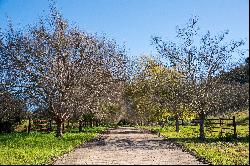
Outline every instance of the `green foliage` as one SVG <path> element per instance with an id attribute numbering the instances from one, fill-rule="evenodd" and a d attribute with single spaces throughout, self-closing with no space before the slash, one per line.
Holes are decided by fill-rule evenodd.
<path id="1" fill-rule="evenodd" d="M 87 121 L 91 121 L 95 119 L 96 118 L 94 114 L 92 113 L 86 113 L 82 115 L 82 120 Z"/>
<path id="2" fill-rule="evenodd" d="M 245 63 L 241 65 L 234 68 L 227 72 L 223 72 L 219 77 L 221 78 L 224 83 L 231 84 L 239 83 L 242 84 L 249 83 L 249 57 L 245 59 Z"/>
<path id="3" fill-rule="evenodd" d="M 131 124 L 130 123 L 127 119 L 121 119 L 118 123 L 117 125 L 121 126 L 125 126 L 126 124 L 126 126 Z"/>
<path id="4" fill-rule="evenodd" d="M 122 109 L 121 110 L 121 105 L 117 102 L 105 102 L 101 104 L 101 110 L 98 114 L 98 116 L 102 122 L 102 123 L 107 124 L 114 124 L 118 122 L 118 119 L 121 113 Z"/>
<path id="5" fill-rule="evenodd" d="M 226 116 L 229 117 L 235 116 L 236 118 L 236 122 L 238 123 L 242 123 L 249 124 L 249 108 L 245 109 L 247 110 L 242 111 L 227 113 Z"/>
<path id="6" fill-rule="evenodd" d="M 22 120 L 21 124 L 20 124 L 16 126 L 14 131 L 17 132 L 23 132 L 27 131 L 28 123 L 29 123 L 27 119 L 23 119 L 25 120 Z"/>
<path id="7" fill-rule="evenodd" d="M 33 132 L 29 134 L 25 133 L 21 133 L 1 134 L 0 137 L 0 164 L 7 165 L 19 165 L 23 164 L 27 165 L 32 164 L 48 164 L 52 162 L 53 158 L 57 157 L 65 153 L 70 151 L 78 145 L 82 144 L 82 143 L 91 139 L 97 135 L 97 133 L 104 131 L 107 127 L 96 127 L 94 128 L 84 128 L 84 131 L 80 133 L 65 133 L 64 137 L 60 139 L 54 137 L 55 133 L 44 134 L 36 132 Z"/>
<path id="8" fill-rule="evenodd" d="M 132 80 L 128 85 L 126 91 L 126 95 L 132 104 L 133 109 L 136 113 L 132 116 L 136 116 L 136 121 L 140 121 L 146 123 L 151 123 L 149 122 L 157 123 L 161 123 L 167 120 L 171 116 L 177 116 L 186 119 L 193 117 L 193 114 L 187 106 L 188 100 L 187 91 L 187 87 L 183 78 L 183 74 L 179 72 L 175 67 L 167 68 L 159 62 L 146 56 L 140 59 L 139 68 Z"/>

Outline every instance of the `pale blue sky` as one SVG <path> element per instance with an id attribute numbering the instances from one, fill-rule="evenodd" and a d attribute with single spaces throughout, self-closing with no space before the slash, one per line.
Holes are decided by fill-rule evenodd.
<path id="1" fill-rule="evenodd" d="M 249 0 L 56 0 L 57 7 L 64 17 L 72 23 L 76 23 L 80 29 L 90 33 L 104 33 L 110 38 L 114 39 L 120 44 L 125 44 L 128 51 L 128 56 L 139 56 L 142 54 L 155 54 L 155 49 L 150 44 L 152 35 L 161 36 L 166 39 L 173 40 L 175 35 L 175 29 L 176 25 L 184 25 L 190 17 L 194 15 L 199 16 L 199 25 L 202 31 L 210 30 L 214 34 L 222 31 L 228 29 L 230 33 L 228 40 L 246 38 L 247 42 L 244 48 L 249 49 Z M 6 16 L 10 17 L 16 27 L 21 27 L 36 22 L 40 16 L 48 13 L 49 9 L 49 1 L 45 0 L 0 0 L 0 27 L 5 29 L 7 22 Z"/>

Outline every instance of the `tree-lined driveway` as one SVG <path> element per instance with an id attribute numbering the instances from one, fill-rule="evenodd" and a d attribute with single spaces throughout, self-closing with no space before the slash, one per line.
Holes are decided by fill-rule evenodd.
<path id="1" fill-rule="evenodd" d="M 184 151 L 169 141 L 165 140 L 161 137 L 146 131 L 131 127 L 120 127 L 118 128 L 109 130 L 109 131 L 102 135 L 97 139 L 93 141 L 85 143 L 80 147 L 69 153 L 64 155 L 53 163 L 56 165 L 60 165 L 64 164 L 71 165 L 75 164 L 78 165 L 83 165 L 87 164 L 96 165 L 199 165 L 204 164 L 196 158 L 190 154 Z"/>

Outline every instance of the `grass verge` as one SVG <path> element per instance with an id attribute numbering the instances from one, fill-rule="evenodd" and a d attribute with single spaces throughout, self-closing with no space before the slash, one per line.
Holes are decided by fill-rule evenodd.
<path id="1" fill-rule="evenodd" d="M 159 132 L 168 140 L 173 141 L 180 145 L 185 149 L 189 151 L 194 153 L 195 155 L 203 158 L 209 162 L 214 165 L 249 165 L 249 119 L 245 116 L 241 118 L 238 118 L 239 122 L 243 121 L 248 122 L 244 125 L 237 125 L 237 138 L 235 138 L 229 133 L 221 135 L 220 136 L 219 132 L 215 133 L 209 132 L 207 129 L 205 132 L 206 136 L 206 140 L 202 142 L 198 139 L 199 135 L 199 126 L 180 126 L 180 133 L 175 132 L 175 126 L 167 126 L 163 128 L 159 126 L 141 126 L 140 128 L 148 129 L 155 132 Z"/>
<path id="2" fill-rule="evenodd" d="M 55 137 L 55 132 L 50 133 L 46 133 L 32 132 L 30 134 L 22 133 L 0 134 L 0 164 L 3 165 L 24 165 L 22 164 L 28 165 L 33 164 L 31 165 L 44 164 L 51 164 L 54 158 L 59 156 L 70 151 L 79 145 L 97 136 L 98 133 L 102 132 L 108 128 L 105 127 L 96 127 L 92 128 L 84 128 L 84 131 L 80 133 L 76 132 L 72 133 L 65 133 L 63 138 L 59 139 Z"/>

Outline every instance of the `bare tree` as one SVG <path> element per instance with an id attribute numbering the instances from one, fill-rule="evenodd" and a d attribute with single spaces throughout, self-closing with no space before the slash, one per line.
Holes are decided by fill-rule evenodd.
<path id="1" fill-rule="evenodd" d="M 72 110 L 83 111 L 90 108 L 93 100 L 97 100 L 99 96 L 104 96 L 108 93 L 107 88 L 115 86 L 118 83 L 125 80 L 126 74 L 125 75 L 126 59 L 124 49 L 118 48 L 115 42 L 108 40 L 104 37 L 101 38 L 82 32 L 75 27 L 71 28 L 66 20 L 58 13 L 56 9 L 51 7 L 51 16 L 46 19 L 41 19 L 37 25 L 32 26 L 26 31 L 15 31 L 10 24 L 9 31 L 1 34 L 0 54 L 1 60 L 1 74 L 4 75 L 4 81 L 2 84 L 10 90 L 22 94 L 26 97 L 28 101 L 40 105 L 45 105 L 57 124 L 57 132 L 56 136 L 62 137 L 62 124 L 72 116 Z M 109 95 L 115 94 L 111 92 Z"/>
<path id="2" fill-rule="evenodd" d="M 199 33 L 199 27 L 197 26 L 198 18 L 194 16 L 194 18 L 189 19 L 189 21 L 183 28 L 177 27 L 177 37 L 180 39 L 181 43 L 167 42 L 163 41 L 160 37 L 154 37 L 153 42 L 159 54 L 166 58 L 167 65 L 171 67 L 175 67 L 177 70 L 185 75 L 188 82 L 189 95 L 192 100 L 190 107 L 198 113 L 200 119 L 200 139 L 205 139 L 204 130 L 204 120 L 207 114 L 211 113 L 211 106 L 214 101 L 215 100 L 221 104 L 223 103 L 221 96 L 221 94 L 228 95 L 231 90 L 222 86 L 221 85 L 220 79 L 215 79 L 221 72 L 227 70 L 230 66 L 230 61 L 234 53 L 244 44 L 243 40 L 238 41 L 234 41 L 234 40 L 229 43 L 224 42 L 225 38 L 229 31 L 225 31 L 218 35 L 212 36 L 209 31 L 199 39 L 198 37 Z M 237 102 L 241 102 L 238 99 Z M 243 53 L 242 51 L 239 53 Z M 213 93 L 218 92 L 220 93 Z"/>

